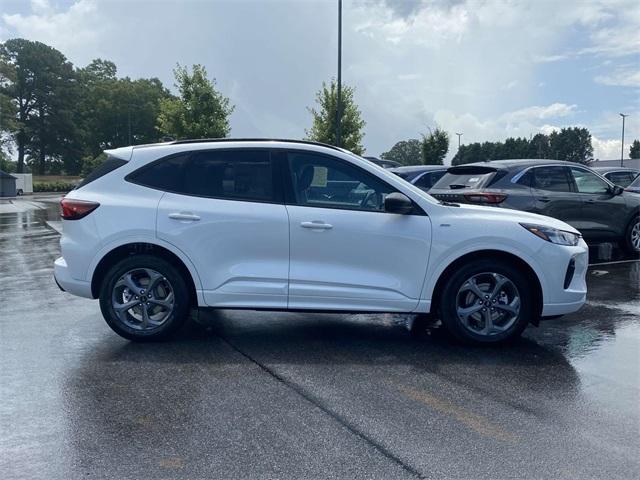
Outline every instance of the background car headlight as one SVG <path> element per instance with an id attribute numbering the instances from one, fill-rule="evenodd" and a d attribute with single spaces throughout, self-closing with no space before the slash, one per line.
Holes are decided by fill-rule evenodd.
<path id="1" fill-rule="evenodd" d="M 535 235 L 545 240 L 555 244 L 573 246 L 577 245 L 581 236 L 571 232 L 561 230 L 546 226 L 527 224 L 521 224 L 523 227 Z"/>

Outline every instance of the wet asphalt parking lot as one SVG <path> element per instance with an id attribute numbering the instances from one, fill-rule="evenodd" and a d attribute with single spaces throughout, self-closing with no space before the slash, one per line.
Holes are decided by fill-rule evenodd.
<path id="1" fill-rule="evenodd" d="M 471 348 L 452 344 L 437 331 L 412 334 L 406 328 L 410 315 L 330 315 L 241 311 L 199 312 L 199 318 L 172 343 L 133 344 L 113 334 L 102 319 L 97 302 L 60 292 L 51 278 L 53 262 L 59 253 L 55 197 L 38 197 L 0 202 L 0 479 L 145 478 L 471 478 L 640 478 L 640 261 L 594 265 L 590 269 L 588 303 L 580 312 L 527 329 L 522 339 L 504 348 Z"/>

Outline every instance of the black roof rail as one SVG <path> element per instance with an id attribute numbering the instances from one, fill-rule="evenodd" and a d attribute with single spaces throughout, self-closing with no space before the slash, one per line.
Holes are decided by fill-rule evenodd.
<path id="1" fill-rule="evenodd" d="M 176 145 L 182 144 L 205 143 L 244 142 L 268 142 L 272 141 L 277 142 L 286 142 L 291 143 L 312 145 L 321 146 L 340 151 L 343 150 L 338 147 L 320 142 L 303 140 L 289 139 L 267 138 L 216 138 L 212 139 L 197 139 L 177 140 L 168 143 Z"/>

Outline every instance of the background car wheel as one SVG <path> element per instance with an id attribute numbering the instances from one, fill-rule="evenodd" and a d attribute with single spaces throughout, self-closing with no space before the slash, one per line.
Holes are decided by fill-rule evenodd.
<path id="1" fill-rule="evenodd" d="M 185 281 L 175 267 L 164 259 L 147 255 L 138 255 L 121 260 L 109 270 L 104 279 L 100 293 L 100 305 L 103 316 L 110 327 L 121 336 L 130 340 L 141 341 L 159 340 L 167 338 L 177 331 L 184 323 L 189 313 L 189 293 Z"/>
<path id="2" fill-rule="evenodd" d="M 636 216 L 630 223 L 627 229 L 625 237 L 625 248 L 628 252 L 636 255 L 640 254 L 640 216 Z"/>
<path id="3" fill-rule="evenodd" d="M 457 339 L 466 343 L 495 344 L 515 338 L 521 334 L 530 321 L 534 309 L 533 298 L 527 277 L 519 270 L 502 261 L 486 260 L 479 260 L 470 263 L 456 271 L 447 281 L 444 287 L 440 307 L 441 320 L 448 332 Z"/>

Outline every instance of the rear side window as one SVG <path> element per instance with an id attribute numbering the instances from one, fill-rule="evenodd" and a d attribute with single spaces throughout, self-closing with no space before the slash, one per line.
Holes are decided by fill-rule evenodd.
<path id="1" fill-rule="evenodd" d="M 532 187 L 542 190 L 561 192 L 572 192 L 572 184 L 570 178 L 568 168 L 560 166 L 550 166 L 548 167 L 538 167 L 531 170 L 532 174 Z"/>
<path id="2" fill-rule="evenodd" d="M 186 195 L 226 199 L 257 201 L 274 201 L 274 170 L 268 150 L 239 150 L 221 150 L 199 151 L 168 157 L 143 168 L 132 174 L 129 179 L 138 184 L 165 191 Z"/>
<path id="3" fill-rule="evenodd" d="M 183 154 L 172 156 L 153 163 L 138 170 L 127 178 L 135 183 L 152 188 L 160 190 L 181 193 L 183 188 L 184 173 L 189 156 L 188 154 Z"/>
<path id="4" fill-rule="evenodd" d="M 220 198 L 266 201 L 274 201 L 273 183 L 274 171 L 270 157 L 269 152 L 265 150 L 252 150 L 214 151 L 194 152 L 185 173 L 184 188 L 184 194 Z"/>
<path id="5" fill-rule="evenodd" d="M 109 173 L 126 164 L 128 161 L 111 156 L 107 156 L 106 160 L 85 177 L 81 183 L 76 187 L 78 189 L 88 184 Z"/>

